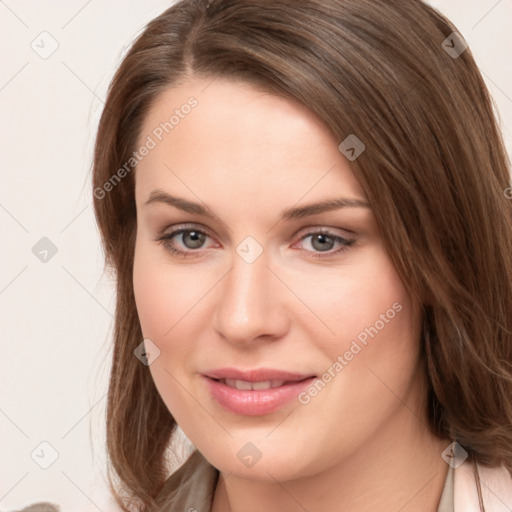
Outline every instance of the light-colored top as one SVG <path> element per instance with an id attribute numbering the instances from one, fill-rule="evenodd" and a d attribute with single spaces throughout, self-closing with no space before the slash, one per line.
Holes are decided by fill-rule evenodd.
<path id="1" fill-rule="evenodd" d="M 183 465 L 168 478 L 160 494 L 161 499 L 155 512 L 211 512 L 214 495 L 220 472 L 208 462 L 199 451 L 195 450 Z M 454 470 L 449 466 L 437 512 L 454 512 Z M 489 510 L 485 512 L 494 512 L 493 509 Z"/>
<path id="2" fill-rule="evenodd" d="M 452 466 L 449 466 L 444 485 L 438 506 L 437 512 L 454 512 L 454 470 Z"/>

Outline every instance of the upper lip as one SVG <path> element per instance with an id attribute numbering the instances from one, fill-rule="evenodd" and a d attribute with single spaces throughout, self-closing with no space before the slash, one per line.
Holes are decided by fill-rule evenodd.
<path id="1" fill-rule="evenodd" d="M 297 382 L 315 376 L 312 374 L 304 374 L 294 373 L 286 371 L 268 368 L 262 368 L 243 371 L 235 368 L 222 368 L 208 371 L 202 375 L 214 379 L 232 379 L 250 382 L 260 382 L 272 380 L 282 380 L 288 382 Z"/>

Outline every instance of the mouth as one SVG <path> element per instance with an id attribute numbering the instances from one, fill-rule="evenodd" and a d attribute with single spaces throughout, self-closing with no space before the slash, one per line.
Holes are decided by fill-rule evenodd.
<path id="1" fill-rule="evenodd" d="M 245 372 L 235 369 L 224 369 L 213 371 L 203 375 L 210 393 L 215 400 L 223 409 L 236 414 L 250 416 L 259 416 L 271 413 L 287 405 L 316 379 L 315 375 L 300 374 L 266 369 L 256 370 Z"/>
<path id="2" fill-rule="evenodd" d="M 253 382 L 241 380 L 233 379 L 213 379 L 231 388 L 242 390 L 263 390 L 277 388 L 290 383 L 293 381 L 276 380 L 272 380 Z"/>
<path id="3" fill-rule="evenodd" d="M 208 371 L 204 375 L 215 380 L 231 380 L 254 383 L 261 382 L 296 382 L 301 381 L 307 378 L 314 377 L 315 375 L 306 373 L 302 374 L 282 370 L 267 368 L 263 368 L 248 370 L 242 370 L 235 368 L 222 368 L 214 370 Z"/>

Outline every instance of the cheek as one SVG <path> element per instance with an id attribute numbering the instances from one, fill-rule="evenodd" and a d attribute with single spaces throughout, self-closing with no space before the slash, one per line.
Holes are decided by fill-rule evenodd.
<path id="1" fill-rule="evenodd" d="M 150 247 L 148 243 L 143 242 L 136 245 L 133 274 L 133 283 L 135 300 L 143 334 L 147 338 L 163 341 L 167 339 L 172 339 L 172 332 L 179 323 L 179 327 L 190 323 L 190 319 L 195 317 L 194 306 L 207 290 L 205 283 L 195 279 L 193 274 L 177 270 L 171 266 L 166 258 L 164 249 L 157 247 Z"/>
<path id="2" fill-rule="evenodd" d="M 359 280 L 360 285 L 353 288 L 347 311 L 348 317 L 355 320 L 348 323 L 350 330 L 345 337 L 354 348 L 353 339 L 361 348 L 361 352 L 358 356 L 362 369 L 374 369 L 375 373 L 382 372 L 382 377 L 391 383 L 394 379 L 398 378 L 401 371 L 407 373 L 416 367 L 419 350 L 419 345 L 416 334 L 416 320 L 413 316 L 411 299 L 399 276 L 386 253 L 383 249 L 374 253 L 371 263 L 367 265 Z"/>
<path id="3" fill-rule="evenodd" d="M 149 339 L 159 347 L 160 355 L 149 367 L 155 386 L 172 415 L 183 416 L 183 411 L 187 410 L 182 391 L 178 382 L 182 382 L 186 370 L 185 363 L 194 343 L 183 343 L 183 339 L 190 340 L 195 339 L 194 333 L 187 331 L 187 336 L 183 335 L 184 330 L 192 328 L 197 324 L 192 307 L 195 302 L 194 298 L 200 290 L 194 288 L 194 280 L 185 277 L 179 272 L 173 272 L 165 258 L 163 249 L 152 247 L 149 242 L 136 242 L 133 272 L 133 287 L 138 316 L 144 338 Z M 174 340 L 182 341 L 175 344 Z"/>
<path id="4" fill-rule="evenodd" d="M 413 336 L 411 330 L 412 326 L 410 297 L 389 258 L 380 244 L 376 244 L 361 252 L 344 267 L 334 268 L 316 278 L 314 284 L 307 287 L 304 280 L 304 290 L 307 290 L 308 303 L 330 332 L 323 330 L 322 337 L 316 336 L 325 352 L 335 357 L 349 348 L 352 340 L 359 339 L 362 345 L 375 337 L 378 331 L 379 338 L 389 338 L 388 344 L 405 342 L 410 344 Z M 312 321 L 310 327 L 319 323 L 317 318 Z M 309 276 L 303 276 L 307 279 L 311 280 Z"/>
<path id="5" fill-rule="evenodd" d="M 417 371 L 420 346 L 417 333 L 418 319 L 413 317 L 412 303 L 408 293 L 388 256 L 379 245 L 366 252 L 364 258 L 332 279 L 329 286 L 317 289 L 315 306 L 336 336 L 316 336 L 317 346 L 323 352 L 325 364 L 321 378 L 327 383 L 321 392 L 324 399 L 338 405 L 338 414 L 352 418 L 353 422 L 344 420 L 346 428 L 354 434 L 359 428 L 363 432 L 373 424 L 377 424 L 392 408 L 396 401 L 395 392 L 401 397 L 410 386 Z M 323 398 L 311 408 L 321 407 Z M 311 390 L 314 397 L 317 391 Z"/>
<path id="6" fill-rule="evenodd" d="M 317 450 L 324 453 L 326 459 L 334 463 L 341 453 L 348 454 L 352 448 L 370 440 L 377 429 L 402 406 L 401 399 L 408 401 L 407 394 L 416 389 L 415 381 L 418 377 L 419 345 L 417 334 L 417 320 L 413 315 L 411 299 L 400 278 L 386 254 L 380 249 L 368 252 L 368 258 L 359 262 L 348 272 L 331 281 L 331 285 L 323 295 L 318 294 L 316 305 L 319 312 L 322 305 L 325 322 L 337 333 L 326 342 L 326 337 L 316 337 L 317 345 L 323 351 L 325 365 L 320 376 L 321 383 L 316 387 L 312 386 L 302 398 L 306 408 L 304 414 L 311 423 L 312 432 L 317 427 L 314 418 L 322 418 L 322 429 L 333 433 L 333 442 L 329 443 L 314 438 Z M 414 408 L 418 397 L 414 394 L 410 407 Z M 332 411 L 326 418 L 325 410 Z"/>
<path id="7" fill-rule="evenodd" d="M 208 303 L 207 296 L 219 278 L 217 273 L 206 270 L 202 273 L 186 264 L 182 265 L 170 262 L 168 256 L 163 248 L 153 246 L 149 241 L 143 240 L 136 244 L 133 273 L 133 287 L 138 316 L 144 338 L 149 339 L 160 349 L 160 356 L 149 366 L 154 380 L 169 408 L 169 400 L 182 394 L 178 382 L 182 382 L 193 369 L 191 366 L 194 360 L 193 354 L 201 348 L 202 335 L 209 325 Z"/>

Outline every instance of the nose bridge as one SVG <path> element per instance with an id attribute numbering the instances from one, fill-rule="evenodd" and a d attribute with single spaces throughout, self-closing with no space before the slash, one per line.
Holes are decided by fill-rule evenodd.
<path id="1" fill-rule="evenodd" d="M 264 251 L 253 260 L 245 256 L 243 250 L 244 246 L 242 242 L 233 256 L 231 270 L 223 280 L 223 284 L 217 304 L 215 326 L 218 332 L 229 341 L 236 342 L 248 342 L 262 335 L 275 336 L 281 335 L 286 323 L 283 310 L 280 306 L 280 293 L 276 286 L 276 278 L 267 266 L 269 262 L 268 253 Z"/>

